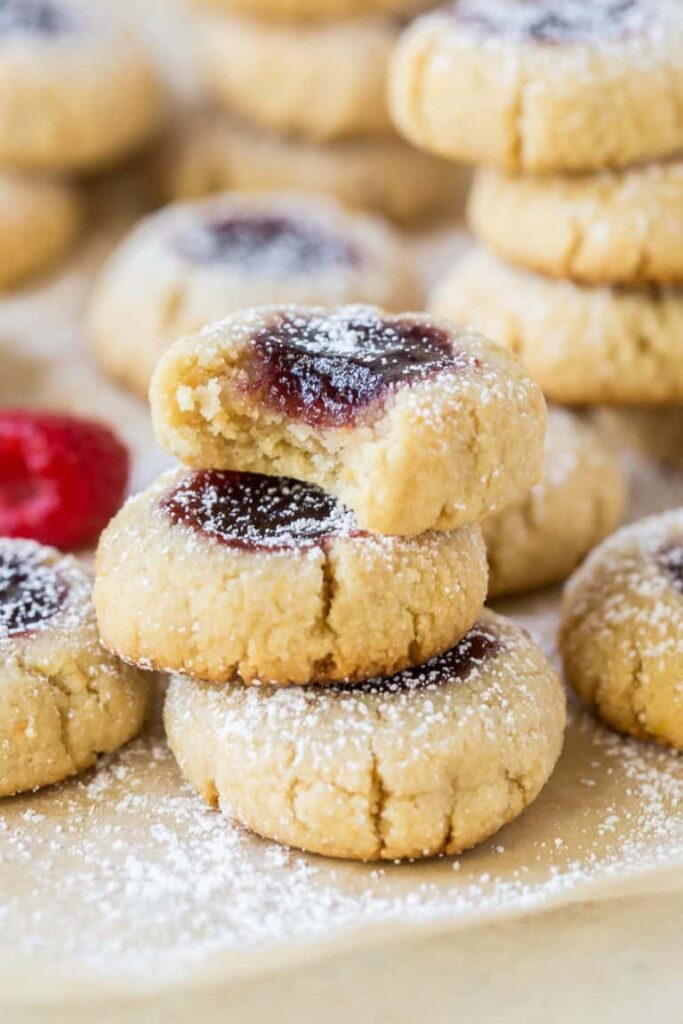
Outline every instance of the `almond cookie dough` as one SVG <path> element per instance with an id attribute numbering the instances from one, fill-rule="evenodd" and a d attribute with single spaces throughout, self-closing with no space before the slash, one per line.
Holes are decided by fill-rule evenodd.
<path id="1" fill-rule="evenodd" d="M 655 405 L 683 402 L 683 291 L 654 288 L 635 290 L 580 286 L 573 283 L 554 280 L 508 266 L 483 249 L 474 249 L 463 257 L 437 285 L 430 300 L 430 309 L 436 314 L 471 326 L 517 353 L 549 399 L 563 405 L 630 404 Z"/>
<path id="2" fill-rule="evenodd" d="M 425 665 L 388 678 L 371 679 L 350 687 L 291 688 L 287 691 L 233 684 L 221 688 L 181 678 L 172 679 L 166 700 L 165 723 L 169 742 L 184 775 L 207 801 L 256 833 L 292 846 L 330 856 L 364 860 L 412 858 L 459 853 L 485 839 L 519 815 L 537 795 L 553 770 L 562 746 L 565 711 L 564 691 L 557 674 L 522 628 L 487 611 L 459 645 Z"/>
<path id="3" fill-rule="evenodd" d="M 683 23 L 678 2 L 670 0 L 458 0 L 416 20 L 399 42 L 390 71 L 390 100 L 395 123 L 407 138 L 429 151 L 450 158 L 528 172 L 583 171 L 622 167 L 632 163 L 674 155 L 683 148 Z"/>
<path id="4" fill-rule="evenodd" d="M 568 680 L 585 703 L 611 727 L 642 739 L 651 739 L 683 750 L 683 524 L 683 508 L 651 517 L 621 529 L 595 550 L 566 586 L 560 638 L 561 651 Z"/>
<path id="5" fill-rule="evenodd" d="M 451 533 L 430 532 L 414 538 L 372 536 L 360 530 L 353 516 L 326 493 L 309 484 L 258 474 L 180 470 L 163 475 L 152 488 L 129 501 L 103 534 L 98 552 L 94 598 L 101 635 L 108 647 L 132 663 L 180 672 L 215 682 L 229 682 L 237 671 L 243 679 L 285 684 L 362 678 L 374 673 L 390 673 L 438 654 L 461 638 L 479 616 L 486 596 L 487 576 L 485 551 L 479 528 L 473 525 Z"/>
<path id="6" fill-rule="evenodd" d="M 5 170 L 0 172 L 0 288 L 7 288 L 15 285 L 29 276 L 47 268 L 63 256 L 76 238 L 82 224 L 82 212 L 79 198 L 74 188 L 62 182 Z"/>
<path id="7" fill-rule="evenodd" d="M 330 309 L 288 306 L 270 307 L 239 312 L 172 346 L 157 365 L 149 393 L 157 440 L 184 464 L 197 468 L 245 470 L 310 481 L 326 489 L 354 511 L 361 528 L 385 534 L 416 534 L 431 528 L 448 531 L 518 499 L 540 476 L 546 414 L 542 394 L 507 353 L 477 336 L 421 314 L 391 315 L 368 305 Z"/>
<path id="8" fill-rule="evenodd" d="M 93 5 L 74 0 L 0 0 L 0 164 L 52 171 L 84 171 L 103 167 L 138 148 L 159 126 L 161 111 L 160 87 L 150 62 L 133 40 L 100 21 L 91 10 Z"/>
<path id="9" fill-rule="evenodd" d="M 482 528 L 487 549 L 490 576 L 489 597 L 499 597 L 528 591 L 564 580 L 592 548 L 618 527 L 624 512 L 626 499 L 626 480 L 617 457 L 590 424 L 577 416 L 555 407 L 549 410 L 542 480 L 522 499 L 483 521 Z"/>
<path id="10" fill-rule="evenodd" d="M 198 22 L 199 54 L 203 76 L 216 101 L 246 120 L 266 128 L 320 142 L 359 136 L 385 136 L 394 134 L 386 99 L 386 81 L 389 56 L 402 28 L 396 18 L 362 17 L 339 21 L 296 23 L 271 22 L 238 16 L 205 17 Z"/>
<path id="11" fill-rule="evenodd" d="M 141 729 L 150 697 L 151 684 L 145 676 L 115 659 L 100 646 L 91 599 L 92 580 L 83 567 L 73 558 L 31 541 L 0 538 L 0 647 L 3 653 L 0 674 L 0 796 L 7 796 L 55 783 L 95 765 L 99 754 L 112 752 L 132 738 Z"/>
<path id="12" fill-rule="evenodd" d="M 614 441 L 634 449 L 643 455 L 674 468 L 683 468 L 683 406 L 673 406 L 668 408 L 629 407 L 622 409 L 606 407 L 597 411 L 597 421 L 601 429 Z"/>
<path id="13" fill-rule="evenodd" d="M 335 18 L 345 18 L 362 15 L 406 15 L 415 14 L 434 5 L 438 0 L 190 0 L 196 8 L 226 13 L 233 12 L 269 19 L 283 19 L 301 22 L 309 19 L 320 20 Z"/>
<path id="14" fill-rule="evenodd" d="M 402 224 L 418 223 L 456 209 L 466 188 L 466 174 L 447 163 L 420 152 L 396 138 L 347 140 L 325 145 L 316 145 L 241 125 L 226 116 L 209 114 L 190 119 L 172 135 L 156 168 L 159 190 L 163 198 L 171 200 L 197 197 L 229 190 L 257 192 L 283 189 L 330 194 L 346 205 L 378 212 Z"/>
<path id="15" fill-rule="evenodd" d="M 88 317 L 88 336 L 98 360 L 108 373 L 142 395 L 146 395 L 156 361 L 172 342 L 237 309 L 285 301 L 329 305 L 352 301 L 371 302 L 396 309 L 417 300 L 417 287 L 410 262 L 397 236 L 377 219 L 345 212 L 330 199 L 281 194 L 247 196 L 232 194 L 188 204 L 173 205 L 143 220 L 112 256 L 95 287 Z"/>
<path id="16" fill-rule="evenodd" d="M 594 284 L 683 284 L 683 161 L 670 161 L 620 172 L 567 176 L 534 176 L 512 175 L 485 169 L 476 174 L 469 204 L 469 218 L 474 233 L 496 253 L 511 262 L 553 276 Z"/>

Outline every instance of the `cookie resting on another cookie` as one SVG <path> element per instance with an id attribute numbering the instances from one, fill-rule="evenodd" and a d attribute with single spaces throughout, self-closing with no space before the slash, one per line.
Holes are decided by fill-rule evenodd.
<path id="1" fill-rule="evenodd" d="M 112 752 L 132 738 L 141 728 L 151 696 L 151 683 L 142 673 L 119 662 L 100 646 L 91 599 L 92 579 L 75 559 L 31 541 L 0 539 L 0 648 L 3 656 L 0 672 L 0 797 L 56 783 L 94 765 L 99 754 Z"/>
<path id="2" fill-rule="evenodd" d="M 299 848 L 329 856 L 365 860 L 388 860 L 458 853 L 486 839 L 515 818 L 534 799 L 550 775 L 562 748 L 566 698 L 556 672 L 520 627 L 488 612 L 454 649 L 420 667 L 389 678 L 371 679 L 352 687 L 294 688 L 244 687 L 237 683 L 220 688 L 178 677 L 170 683 L 164 715 L 169 743 L 185 776 L 208 802 L 259 834 Z"/>
<path id="3" fill-rule="evenodd" d="M 478 336 L 421 314 L 390 315 L 370 306 L 349 306 L 332 309 L 273 305 L 237 313 L 174 345 L 158 363 L 149 392 L 155 430 L 160 444 L 187 466 L 253 471 L 310 481 L 329 491 L 354 512 L 361 528 L 385 534 L 416 534 L 431 528 L 451 530 L 518 499 L 540 476 L 546 413 L 542 394 L 507 353 Z"/>
<path id="4" fill-rule="evenodd" d="M 683 150 L 683 20 L 675 0 L 458 0 L 418 19 L 403 35 L 395 51 L 390 70 L 390 98 L 393 117 L 400 131 L 411 141 L 429 151 L 453 159 L 533 173 L 588 171 L 623 167 L 633 163 L 671 156 Z"/>
<path id="5" fill-rule="evenodd" d="M 486 554 L 479 527 L 472 525 L 453 532 L 432 532 L 409 538 L 372 536 L 360 530 L 353 516 L 330 496 L 311 484 L 248 473 L 179 470 L 163 475 L 153 487 L 130 500 L 105 531 L 98 550 L 94 598 L 101 635 L 109 648 L 131 662 L 219 682 L 231 681 L 237 671 L 246 681 L 259 680 L 286 684 L 362 678 L 367 675 L 392 672 L 435 655 L 455 643 L 472 625 L 484 604 L 487 582 Z"/>
<path id="6" fill-rule="evenodd" d="M 560 648 L 568 680 L 585 703 L 611 727 L 642 739 L 651 739 L 683 750 L 683 508 L 653 516 L 621 529 L 594 551 L 566 586 L 561 625 Z"/>

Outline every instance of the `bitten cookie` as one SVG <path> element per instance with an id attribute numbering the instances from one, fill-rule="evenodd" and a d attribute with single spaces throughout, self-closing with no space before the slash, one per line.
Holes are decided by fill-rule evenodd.
<path id="1" fill-rule="evenodd" d="M 489 597 L 498 597 L 528 591 L 564 580 L 592 548 L 618 527 L 624 512 L 626 497 L 626 481 L 618 459 L 609 446 L 602 442 L 597 431 L 581 418 L 562 410 L 553 407 L 549 411 L 542 480 L 521 500 L 481 523 L 487 549 L 490 575 Z"/>
<path id="2" fill-rule="evenodd" d="M 329 199 L 282 194 L 246 196 L 231 194 L 190 204 L 173 205 L 143 220 L 116 251 L 95 286 L 88 317 L 88 333 L 93 350 L 107 372 L 137 392 L 146 395 L 156 361 L 174 340 L 196 331 L 236 309 L 286 301 L 334 306 L 344 302 L 371 302 L 392 308 L 404 307 L 418 292 L 412 266 L 397 236 L 377 219 L 346 212 Z"/>
<path id="3" fill-rule="evenodd" d="M 532 172 L 600 170 L 673 155 L 683 148 L 683 24 L 678 3 L 665 0 L 537 0 L 519 3 L 508 0 L 459 0 L 417 20 L 399 41 L 390 72 L 390 99 L 396 125 L 412 142 L 440 155 L 470 162 Z"/>
<path id="4" fill-rule="evenodd" d="M 680 284 L 683 280 L 683 161 L 670 161 L 617 173 L 565 176 L 517 176 L 486 169 L 477 173 L 469 203 L 469 219 L 475 235 L 508 261 L 549 275 L 594 284 Z"/>
<path id="5" fill-rule="evenodd" d="M 202 72 L 210 91 L 219 103 L 246 120 L 270 129 L 320 142 L 358 136 L 384 136 L 394 134 L 386 100 L 386 81 L 389 56 L 402 28 L 396 19 L 377 17 L 360 17 L 347 20 L 289 24 L 236 16 L 206 17 L 199 22 L 199 49 Z"/>
<path id="6" fill-rule="evenodd" d="M 669 408 L 651 409 L 644 407 L 631 407 L 620 409 L 606 407 L 597 411 L 597 422 L 602 430 L 617 443 L 631 447 L 645 456 L 675 468 L 683 468 L 683 407 L 674 406 Z"/>
<path id="7" fill-rule="evenodd" d="M 33 542 L 0 538 L 0 648 L 3 654 L 0 675 L 0 796 L 6 796 L 58 782 L 95 764 L 99 754 L 111 752 L 132 738 L 142 726 L 152 689 L 148 678 L 109 655 L 100 644 L 91 602 L 91 577 L 75 559 Z"/>
<path id="8" fill-rule="evenodd" d="M 434 289 L 429 305 L 434 313 L 475 328 L 519 355 L 533 378 L 540 384 L 548 398 L 560 404 L 658 404 L 683 402 L 683 291 L 661 289 L 631 290 L 581 286 L 544 277 L 506 265 L 482 249 L 475 249 L 462 258 Z"/>
<path id="9" fill-rule="evenodd" d="M 330 496 L 310 484 L 247 473 L 178 470 L 162 476 L 152 488 L 129 501 L 103 534 L 98 552 L 94 597 L 101 635 L 109 648 L 133 663 L 186 673 L 210 681 L 227 682 L 238 672 L 243 679 L 285 684 L 362 678 L 378 673 L 386 674 L 434 656 L 460 639 L 480 614 L 486 595 L 487 575 L 485 550 L 478 526 L 468 526 L 452 533 L 433 532 L 414 538 L 372 536 L 360 530 L 353 516 Z"/>
<path id="10" fill-rule="evenodd" d="M 466 188 L 466 173 L 446 163 L 420 152 L 398 139 L 370 139 L 343 141 L 322 146 L 285 138 L 238 124 L 224 115 L 203 115 L 186 123 L 173 133 L 156 166 L 159 190 L 164 199 L 192 198 L 229 190 L 257 192 L 283 189 L 330 194 L 347 206 L 364 208 L 383 214 L 400 223 L 413 224 L 456 209 Z"/>
<path id="11" fill-rule="evenodd" d="M 299 848 L 328 856 L 372 860 L 456 854 L 486 839 L 517 816 L 534 799 L 550 775 L 561 751 L 566 703 L 558 675 L 521 628 L 488 611 L 460 644 L 439 658 L 394 677 L 369 680 L 350 687 L 296 688 L 278 691 L 268 687 L 246 688 L 236 684 L 219 688 L 177 677 L 171 683 L 164 708 L 168 740 L 184 774 L 208 802 L 259 834 Z"/>
<path id="12" fill-rule="evenodd" d="M 283 19 L 296 21 L 319 20 L 377 14 L 403 15 L 414 14 L 433 6 L 437 0 L 190 0 L 196 8 L 227 13 L 234 12 L 270 19 Z"/>
<path id="13" fill-rule="evenodd" d="M 683 749 L 683 534 L 683 508 L 645 519 L 618 531 L 593 552 L 567 585 L 563 609 L 560 643 L 567 678 L 582 699 L 611 727 L 643 739 L 651 739 Z"/>
<path id="14" fill-rule="evenodd" d="M 65 183 L 8 171 L 0 171 L 0 288 L 12 287 L 31 275 L 47 268 L 64 255 L 75 239 L 81 227 L 82 217 L 80 201 L 75 189 Z"/>
<path id="15" fill-rule="evenodd" d="M 36 169 L 82 171 L 102 167 L 138 148 L 159 126 L 161 114 L 161 90 L 151 64 L 132 39 L 94 18 L 91 6 L 76 0 L 2 0 L 0 7 L 0 164 Z"/>
<path id="16" fill-rule="evenodd" d="M 157 365 L 150 391 L 154 427 L 161 445 L 191 467 L 245 470 L 312 481 L 335 495 L 355 513 L 361 528 L 385 534 L 416 534 L 431 528 L 453 529 L 518 499 L 540 476 L 546 407 L 541 393 L 505 351 L 477 336 L 420 314 L 389 315 L 373 307 L 349 306 L 331 310 L 292 306 L 268 307 L 240 312 L 171 347 Z"/>

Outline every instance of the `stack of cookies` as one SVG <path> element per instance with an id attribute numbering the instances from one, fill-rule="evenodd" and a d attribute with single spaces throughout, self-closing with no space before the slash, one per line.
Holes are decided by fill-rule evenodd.
<path id="1" fill-rule="evenodd" d="M 331 5 L 327 0 L 196 0 L 199 64 L 209 92 L 219 110 L 183 127 L 169 149 L 163 170 L 166 198 L 183 198 L 226 189 L 264 190 L 286 188 L 330 193 L 346 204 L 371 209 L 403 223 L 413 222 L 454 207 L 462 186 L 450 165 L 418 151 L 398 138 L 390 120 L 386 96 L 386 75 L 390 54 L 402 28 L 402 20 L 429 6 L 430 0 L 339 0 Z"/>
<path id="2" fill-rule="evenodd" d="M 683 22 L 676 0 L 463 0 L 417 20 L 400 41 L 391 72 L 394 117 L 406 136 L 432 153 L 486 165 L 478 172 L 470 204 L 471 226 L 484 244 L 461 260 L 435 289 L 432 310 L 469 323 L 519 353 L 549 399 L 570 405 L 605 404 L 622 411 L 631 406 L 647 407 L 634 417 L 626 413 L 626 422 L 646 439 L 666 431 L 680 460 L 681 411 L 655 412 L 683 403 L 683 291 L 683 165 L 677 157 L 683 148 Z"/>
<path id="3" fill-rule="evenodd" d="M 101 536 L 94 599 L 103 642 L 128 662 L 173 673 L 164 714 L 169 740 L 184 774 L 208 801 L 263 836 L 322 854 L 370 860 L 458 852 L 486 838 L 525 809 L 551 773 L 562 743 L 565 703 L 557 674 L 521 628 L 483 609 L 487 586 L 486 554 L 478 520 L 525 494 L 539 475 L 545 423 L 544 397 L 513 359 L 475 334 L 419 314 L 388 315 L 374 307 L 267 307 L 237 313 L 176 344 L 162 357 L 152 381 L 151 402 L 157 439 L 183 463 L 129 502 Z"/>
<path id="4" fill-rule="evenodd" d="M 81 226 L 82 214 L 78 193 L 62 176 L 101 170 L 139 147 L 158 125 L 161 113 L 161 91 L 150 63 L 132 40 L 95 19 L 89 5 L 76 0 L 0 0 L 0 287 L 9 287 L 56 261 L 69 247 Z"/>

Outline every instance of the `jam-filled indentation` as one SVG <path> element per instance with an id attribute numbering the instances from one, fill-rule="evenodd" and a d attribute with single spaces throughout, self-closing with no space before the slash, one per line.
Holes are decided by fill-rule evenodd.
<path id="1" fill-rule="evenodd" d="M 33 554 L 11 551 L 0 551 L 0 639 L 27 633 L 45 624 L 59 612 L 65 600 L 68 590 L 67 584 L 56 569 L 44 563 L 39 553 Z"/>
<path id="2" fill-rule="evenodd" d="M 683 537 L 682 539 L 673 541 L 666 545 L 658 554 L 658 563 L 661 569 L 666 573 L 675 589 L 683 593 Z"/>
<path id="3" fill-rule="evenodd" d="M 361 534 L 352 514 L 317 486 L 286 478 L 227 471 L 203 470 L 189 473 L 161 500 L 161 512 L 175 524 L 185 526 L 227 546 L 247 550 L 279 551 L 321 546 L 332 536 Z"/>
<path id="4" fill-rule="evenodd" d="M 0 0 L 0 36 L 18 33 L 28 33 L 40 35 L 53 36 L 72 31 L 76 26 L 77 20 L 73 13 L 56 0 Z"/>
<path id="5" fill-rule="evenodd" d="M 622 38 L 639 33 L 644 27 L 644 11 L 643 0 L 465 0 L 451 8 L 458 22 L 484 34 L 504 36 L 544 44 L 557 45 L 586 44 Z"/>
<path id="6" fill-rule="evenodd" d="M 255 393 L 262 404 L 295 420 L 319 427 L 338 427 L 351 424 L 374 402 L 385 397 L 390 390 L 418 381 L 445 370 L 465 371 L 479 365 L 472 356 L 454 351 L 448 333 L 438 326 L 409 319 L 384 320 L 381 316 L 365 311 L 348 311 L 324 317 L 282 314 L 251 338 L 247 368 L 246 390 Z"/>
<path id="7" fill-rule="evenodd" d="M 333 233 L 301 219 L 278 214 L 242 212 L 220 214 L 208 217 L 177 236 L 177 245 L 184 258 L 196 263 L 211 264 L 225 263 L 233 265 L 246 273 L 272 276 L 315 271 L 318 267 L 326 269 L 350 265 L 356 262 L 357 256 L 349 242 Z"/>
<path id="8" fill-rule="evenodd" d="M 479 669 L 489 660 L 499 654 L 502 648 L 501 640 L 494 632 L 483 625 L 475 625 L 458 644 L 443 654 L 436 657 L 423 665 L 407 669 L 392 676 L 369 679 L 344 687 L 343 691 L 378 693 L 397 693 L 441 686 L 456 681 L 464 681 L 475 671 Z"/>

